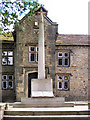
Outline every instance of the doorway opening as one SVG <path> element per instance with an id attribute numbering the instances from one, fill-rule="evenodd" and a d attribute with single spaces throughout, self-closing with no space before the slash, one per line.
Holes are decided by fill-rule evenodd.
<path id="1" fill-rule="evenodd" d="M 29 73 L 28 76 L 28 97 L 31 97 L 31 80 L 33 79 L 37 79 L 38 77 L 38 73 L 36 72 L 34 73 Z"/>

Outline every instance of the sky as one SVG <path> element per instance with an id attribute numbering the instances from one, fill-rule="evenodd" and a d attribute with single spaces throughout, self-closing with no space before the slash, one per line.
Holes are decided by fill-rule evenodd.
<path id="1" fill-rule="evenodd" d="M 39 2 L 40 3 L 44 5 L 44 6 L 48 11 L 48 16 L 53 22 L 57 22 L 58 26 L 58 32 L 61 34 L 88 34 L 88 3 L 90 0 L 38 0 Z"/>
<path id="2" fill-rule="evenodd" d="M 58 26 L 58 30 L 59 34 L 88 34 L 88 3 L 90 0 L 38 0 L 39 2 L 40 3 L 44 5 L 44 6 L 48 11 L 48 16 L 53 22 L 57 22 Z"/>

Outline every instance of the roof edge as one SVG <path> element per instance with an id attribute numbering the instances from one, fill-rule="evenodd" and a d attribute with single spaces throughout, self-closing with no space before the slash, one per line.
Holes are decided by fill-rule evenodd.
<path id="1" fill-rule="evenodd" d="M 53 22 L 48 16 L 44 16 L 44 19 L 45 17 L 48 21 L 49 22 L 54 25 L 58 25 L 57 22 Z"/>

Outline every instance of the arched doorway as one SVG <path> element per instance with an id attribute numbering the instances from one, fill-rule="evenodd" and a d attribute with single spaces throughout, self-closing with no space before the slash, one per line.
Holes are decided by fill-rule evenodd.
<path id="1" fill-rule="evenodd" d="M 28 76 L 28 97 L 31 97 L 31 80 L 35 78 L 38 78 L 38 73 L 36 72 L 32 73 L 29 73 Z"/>

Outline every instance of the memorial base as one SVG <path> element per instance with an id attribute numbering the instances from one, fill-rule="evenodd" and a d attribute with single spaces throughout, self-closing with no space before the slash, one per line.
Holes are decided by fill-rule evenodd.
<path id="1" fill-rule="evenodd" d="M 34 98 L 39 97 L 54 97 L 53 92 L 53 83 L 52 79 L 32 79 L 31 84 L 31 97 L 33 98 L 36 97 Z"/>
<path id="2" fill-rule="evenodd" d="M 52 98 L 21 98 L 21 105 L 23 105 L 25 107 L 56 107 L 65 106 L 67 105 L 63 102 L 65 102 L 65 98 L 63 97 L 56 97 Z M 20 106 L 20 105 L 19 104 L 19 106 Z"/>
<path id="3" fill-rule="evenodd" d="M 27 107 L 25 108 L 30 107 L 59 107 L 74 106 L 71 104 L 66 104 L 65 102 L 65 98 L 63 97 L 54 97 L 53 92 L 53 83 L 52 79 L 32 79 L 31 84 L 31 98 L 21 98 L 21 103 L 14 106 L 17 107 L 15 106 L 20 107 Z"/>

